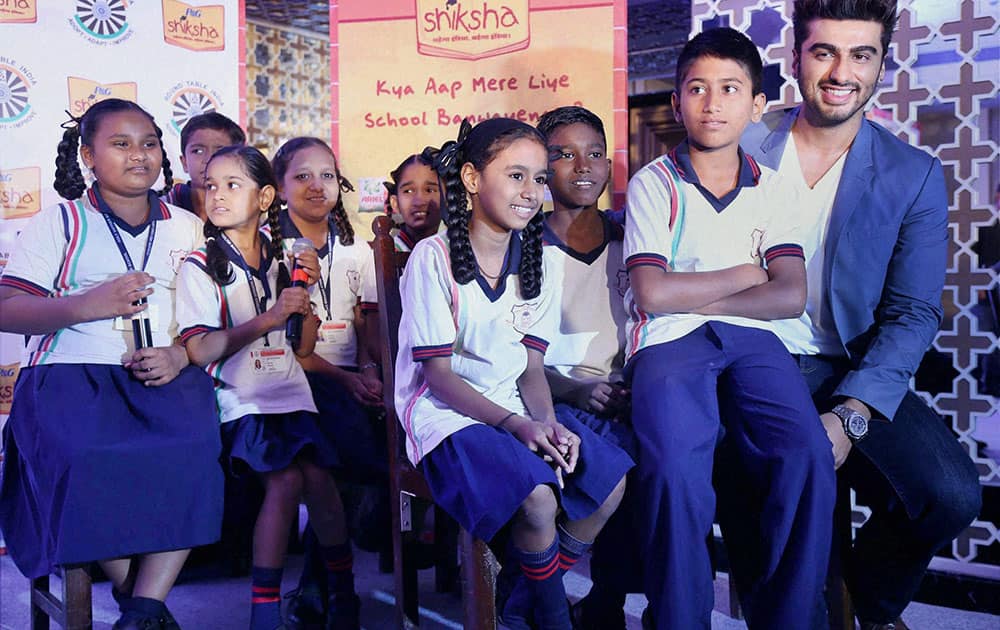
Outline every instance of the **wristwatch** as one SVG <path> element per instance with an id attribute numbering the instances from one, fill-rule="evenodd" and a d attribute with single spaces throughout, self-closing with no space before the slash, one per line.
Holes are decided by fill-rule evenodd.
<path id="1" fill-rule="evenodd" d="M 857 442 L 866 436 L 868 432 L 869 421 L 862 414 L 851 408 L 842 404 L 838 404 L 831 411 L 841 419 L 845 433 L 852 442 Z"/>

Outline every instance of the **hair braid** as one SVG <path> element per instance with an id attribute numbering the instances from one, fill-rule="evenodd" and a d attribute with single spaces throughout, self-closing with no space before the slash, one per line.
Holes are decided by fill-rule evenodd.
<path id="1" fill-rule="evenodd" d="M 160 142 L 162 154 L 162 169 L 164 180 L 164 188 L 160 191 L 159 195 L 166 195 L 171 189 L 173 185 L 173 177 L 172 170 L 166 149 L 163 143 L 163 133 L 159 126 L 154 121 L 153 123 L 157 137 Z"/>
<path id="2" fill-rule="evenodd" d="M 539 210 L 530 221 L 521 234 L 522 244 L 522 252 L 518 272 L 521 292 L 524 299 L 532 299 L 538 296 L 541 290 L 542 276 L 542 261 L 543 255 L 542 238 L 544 215 Z"/>
<path id="3" fill-rule="evenodd" d="M 82 196 L 86 189 L 86 183 L 79 165 L 78 156 L 80 137 L 79 125 L 75 125 L 67 127 L 58 146 L 55 167 L 54 188 L 65 200 L 74 200 Z"/>
<path id="4" fill-rule="evenodd" d="M 331 210 L 330 215 L 336 229 L 338 238 L 343 245 L 352 245 L 354 242 L 354 232 L 353 227 L 346 212 L 343 201 L 342 193 L 335 205 Z M 343 183 L 341 186 L 343 190 Z"/>
<path id="5" fill-rule="evenodd" d="M 209 275 L 217 284 L 224 286 L 233 282 L 234 276 L 228 257 L 217 240 L 221 233 L 219 228 L 209 221 L 204 223 L 203 232 L 206 239 L 205 243 L 206 251 L 206 267 Z"/>
<path id="6" fill-rule="evenodd" d="M 443 188 L 443 194 L 447 215 L 446 221 L 451 261 L 451 270 L 454 278 L 460 284 L 467 284 L 473 280 L 478 266 L 469 237 L 469 222 L 471 218 L 471 210 L 468 203 L 467 192 L 460 178 L 460 169 L 463 162 L 462 152 L 459 148 L 454 160 L 439 166 L 438 174 Z"/>
<path id="7" fill-rule="evenodd" d="M 278 264 L 278 269 L 276 285 L 276 295 L 291 285 L 291 279 L 284 256 L 282 232 L 280 226 L 279 216 L 281 211 L 281 202 L 276 195 L 267 211 L 267 221 L 270 233 L 270 240 L 267 254 Z"/>

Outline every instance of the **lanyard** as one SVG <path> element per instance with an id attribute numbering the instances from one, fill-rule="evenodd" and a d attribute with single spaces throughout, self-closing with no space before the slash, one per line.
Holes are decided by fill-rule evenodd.
<path id="1" fill-rule="evenodd" d="M 106 212 L 101 212 L 102 215 L 106 222 L 118 249 L 126 265 L 128 271 L 134 271 L 135 267 L 130 255 L 126 248 L 121 235 L 111 216 Z M 156 226 L 156 221 L 149 221 L 149 230 L 144 251 L 141 270 L 145 271 L 151 252 L 155 238 Z"/>
<path id="2" fill-rule="evenodd" d="M 262 277 L 257 276 L 251 272 L 249 267 L 240 251 L 226 234 L 222 231 L 221 235 L 230 250 L 230 256 L 235 258 L 234 262 L 244 271 L 249 289 L 251 293 L 253 307 L 256 315 L 260 315 L 267 309 L 267 302 L 270 297 L 270 289 L 266 274 Z M 264 296 L 261 298 L 256 285 L 256 279 L 260 279 L 263 289 Z M 269 346 L 268 334 L 264 334 L 265 346 Z M 262 254 L 262 264 L 264 259 Z"/>
<path id="3" fill-rule="evenodd" d="M 327 245 L 328 249 L 327 258 L 327 276 L 324 284 L 321 272 L 319 281 L 321 298 L 324 309 L 326 313 L 326 320 L 331 321 L 332 317 L 330 289 L 331 287 L 332 265 L 334 252 L 334 240 L 332 234 L 333 232 L 332 227 L 328 226 Z"/>

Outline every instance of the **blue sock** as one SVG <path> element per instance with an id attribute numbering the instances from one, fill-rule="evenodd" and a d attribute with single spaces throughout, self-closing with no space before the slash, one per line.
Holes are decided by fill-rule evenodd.
<path id="1" fill-rule="evenodd" d="M 590 548 L 592 543 L 584 542 L 576 538 L 567 531 L 561 524 L 557 526 L 559 546 L 559 564 L 560 574 L 564 574 L 569 571 Z"/>
<path id="2" fill-rule="evenodd" d="M 250 630 L 273 630 L 281 626 L 282 620 L 280 606 L 280 587 L 283 568 L 269 568 L 254 566 L 252 570 L 252 601 Z"/>
<path id="3" fill-rule="evenodd" d="M 337 545 L 327 546 L 318 545 L 321 554 L 326 566 L 326 578 L 329 595 L 354 592 L 353 557 L 351 543 L 348 541 Z"/>
<path id="4" fill-rule="evenodd" d="M 557 538 L 546 550 L 537 552 L 517 551 L 527 587 L 532 596 L 533 604 L 533 619 L 537 630 L 569 630 L 571 625 L 565 590 L 562 579 L 563 573 L 560 569 L 559 542 Z"/>

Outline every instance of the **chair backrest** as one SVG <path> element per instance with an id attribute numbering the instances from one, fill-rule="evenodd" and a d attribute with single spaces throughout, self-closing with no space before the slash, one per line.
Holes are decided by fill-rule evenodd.
<path id="1" fill-rule="evenodd" d="M 392 223 L 388 216 L 378 216 L 373 220 L 372 228 L 375 236 L 373 245 L 376 271 L 377 292 L 379 308 L 379 318 L 383 391 L 383 399 L 390 422 L 387 422 L 388 443 L 394 454 L 398 452 L 392 446 L 398 447 L 404 443 L 395 408 L 394 392 L 395 362 L 398 349 L 398 332 L 402 309 L 399 288 L 399 282 L 409 254 L 396 251 L 393 237 L 391 233 Z"/>

